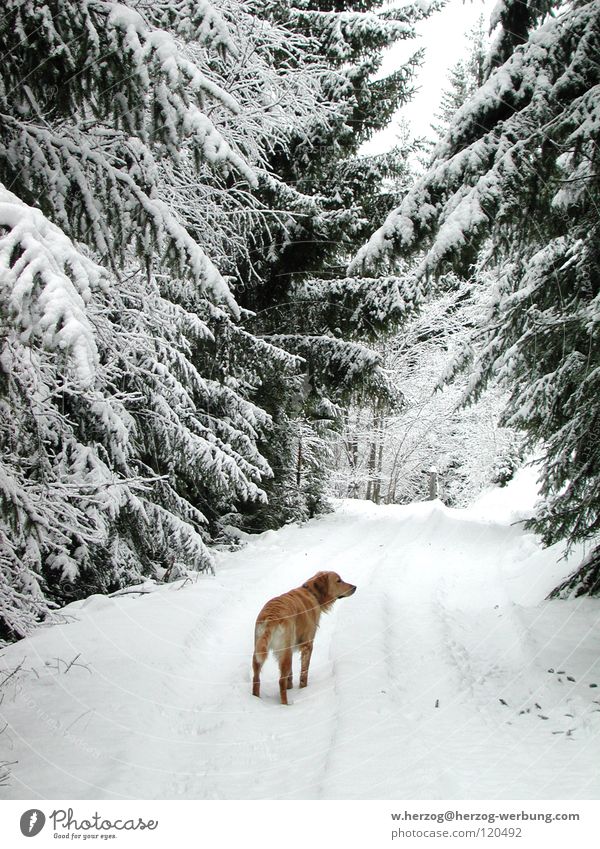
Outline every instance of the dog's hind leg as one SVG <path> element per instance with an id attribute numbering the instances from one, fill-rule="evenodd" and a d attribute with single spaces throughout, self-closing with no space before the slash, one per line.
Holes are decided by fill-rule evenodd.
<path id="1" fill-rule="evenodd" d="M 252 664 L 253 668 L 253 679 L 252 694 L 257 697 L 260 697 L 260 673 L 263 665 L 267 657 L 267 652 L 254 652 Z"/>
<path id="2" fill-rule="evenodd" d="M 313 645 L 312 640 L 301 644 L 301 661 L 300 688 L 306 687 L 308 682 L 308 674 Z"/>
<path id="3" fill-rule="evenodd" d="M 252 694 L 257 697 L 260 697 L 260 675 L 262 667 L 267 659 L 271 637 L 271 629 L 267 626 L 261 623 L 257 623 L 255 631 L 255 645 L 252 664 L 253 668 L 253 681 Z"/>
<path id="4" fill-rule="evenodd" d="M 289 648 L 277 653 L 278 657 L 280 672 L 280 677 L 279 682 L 281 703 L 287 706 L 287 690 L 292 677 L 292 649 Z"/>

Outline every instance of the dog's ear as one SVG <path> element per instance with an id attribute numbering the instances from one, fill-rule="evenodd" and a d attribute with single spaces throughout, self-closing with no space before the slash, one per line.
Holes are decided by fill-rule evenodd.
<path id="1" fill-rule="evenodd" d="M 327 572 L 319 572 L 312 578 L 307 581 L 303 586 L 311 591 L 319 600 L 322 603 L 326 601 L 329 595 L 329 578 Z"/>

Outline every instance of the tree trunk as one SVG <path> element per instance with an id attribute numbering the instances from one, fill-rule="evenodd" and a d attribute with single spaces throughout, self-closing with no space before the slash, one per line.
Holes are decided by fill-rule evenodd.
<path id="1" fill-rule="evenodd" d="M 438 472 L 436 468 L 432 467 L 429 472 L 429 500 L 434 500 L 439 498 L 439 481 Z"/>
<path id="2" fill-rule="evenodd" d="M 376 465 L 376 447 L 375 436 L 373 432 L 369 453 L 369 457 L 367 467 L 367 479 L 366 500 L 373 500 L 375 471 Z"/>
<path id="3" fill-rule="evenodd" d="M 297 460 L 296 471 L 296 482 L 298 489 L 300 489 L 301 481 L 303 459 L 302 454 L 302 437 L 300 436 L 298 440 Z"/>
<path id="4" fill-rule="evenodd" d="M 366 498 L 377 504 L 380 504 L 381 484 L 381 473 L 383 454 L 383 412 L 380 406 L 376 405 L 373 412 L 373 417 L 368 465 L 368 481 Z"/>
<path id="5" fill-rule="evenodd" d="M 345 425 L 346 435 L 345 445 L 350 471 L 350 479 L 347 492 L 348 496 L 352 498 L 357 498 L 358 494 L 357 472 L 358 470 L 358 432 L 359 416 L 357 415 L 356 427 L 352 433 L 350 427 L 350 422 L 348 413 L 346 411 L 345 416 Z"/>
<path id="6" fill-rule="evenodd" d="M 377 419 L 376 435 L 377 441 L 377 449 L 376 474 L 374 484 L 374 495 L 373 499 L 376 504 L 379 504 L 381 500 L 382 474 L 384 439 L 384 416 L 383 409 L 380 407 Z"/>

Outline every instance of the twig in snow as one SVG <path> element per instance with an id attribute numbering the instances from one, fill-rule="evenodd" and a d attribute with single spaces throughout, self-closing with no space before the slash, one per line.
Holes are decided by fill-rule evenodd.
<path id="1" fill-rule="evenodd" d="M 131 594 L 148 594 L 154 591 L 152 590 L 140 589 L 136 590 L 135 588 L 130 590 L 119 590 L 114 592 L 109 595 L 109 597 L 120 596 Z"/>
<path id="2" fill-rule="evenodd" d="M 91 708 L 86 711 L 85 711 L 80 715 L 68 726 L 64 729 L 64 733 L 68 732 L 76 723 L 77 722 L 82 718 L 93 711 L 93 708 Z"/>
<path id="3" fill-rule="evenodd" d="M 76 616 L 71 614 L 67 614 L 60 612 L 55 612 L 54 615 L 58 621 L 64 624 L 68 624 L 72 622 L 78 622 L 79 618 Z"/>
<path id="4" fill-rule="evenodd" d="M 10 762 L 6 761 L 2 761 L 0 764 L 0 786 L 6 786 L 7 783 L 10 776 L 10 770 L 7 768 L 19 762 L 18 761 Z"/>
<path id="5" fill-rule="evenodd" d="M 91 671 L 87 664 L 77 663 L 77 659 L 82 655 L 79 652 L 73 659 L 66 667 L 65 674 L 71 669 L 71 667 L 75 665 L 86 669 L 91 675 Z"/>
<path id="6" fill-rule="evenodd" d="M 12 677 L 18 672 L 20 671 L 23 665 L 24 661 L 23 659 L 19 665 L 0 682 L 0 687 L 1 687 Z"/>
<path id="7" fill-rule="evenodd" d="M 91 671 L 87 664 L 77 663 L 77 659 L 82 655 L 79 652 L 71 661 L 67 663 L 64 659 L 57 657 L 53 658 L 56 662 L 56 667 L 57 672 L 60 672 L 60 663 L 65 665 L 64 675 L 74 666 L 77 666 L 86 669 L 91 675 Z M 46 665 L 50 665 L 48 661 Z"/>
<path id="8" fill-rule="evenodd" d="M 4 761 L 0 761 L 0 786 L 5 786 L 8 780 L 10 775 L 10 770 L 7 768 L 17 763 L 17 761 L 12 762 Z M 8 726 L 8 722 L 6 722 L 4 727 L 0 731 L 0 735 L 6 730 Z"/>

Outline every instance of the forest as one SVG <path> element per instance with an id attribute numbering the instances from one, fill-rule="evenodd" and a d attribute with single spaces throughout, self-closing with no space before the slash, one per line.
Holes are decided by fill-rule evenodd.
<path id="1" fill-rule="evenodd" d="M 417 46 L 386 75 L 380 69 L 391 49 L 415 42 L 418 22 L 439 13 L 444 0 L 391 3 L 369 0 L 5 0 L 0 24 L 0 643 L 22 639 L 67 603 L 142 582 L 214 570 L 214 550 L 237 546 L 239 537 L 300 522 L 330 511 L 333 498 L 360 498 L 384 505 L 427 500 L 433 468 L 444 504 L 463 507 L 490 484 L 505 484 L 523 463 L 537 461 L 540 500 L 527 526 L 548 545 L 585 543 L 586 556 L 554 592 L 563 596 L 600 593 L 600 150 L 600 0 L 500 0 L 491 18 L 472 31 L 465 57 L 452 70 L 428 140 L 416 137 L 409 124 L 400 125 L 393 148 L 369 155 L 362 148 L 414 98 L 423 51 Z"/>

